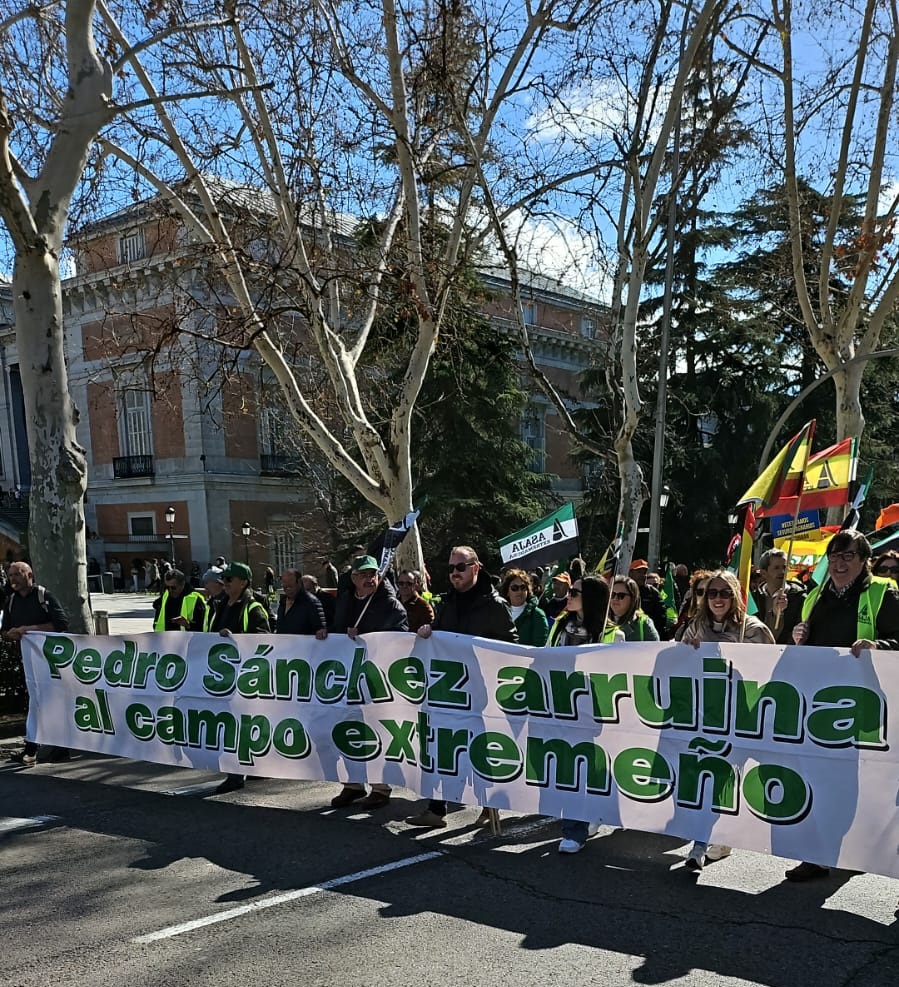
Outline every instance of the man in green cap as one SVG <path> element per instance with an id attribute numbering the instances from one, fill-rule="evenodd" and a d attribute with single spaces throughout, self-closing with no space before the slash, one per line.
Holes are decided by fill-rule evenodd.
<path id="1" fill-rule="evenodd" d="M 239 634 L 264 634 L 270 632 L 269 614 L 265 606 L 256 600 L 251 588 L 252 572 L 248 566 L 241 563 L 232 562 L 227 565 L 222 574 L 225 590 L 225 597 L 217 607 L 209 628 L 210 632 L 217 632 L 224 637 Z M 224 793 L 243 788 L 245 781 L 245 775 L 229 773 L 217 789 L 217 793 Z"/>
<path id="2" fill-rule="evenodd" d="M 364 555 L 354 558 L 351 569 L 352 590 L 339 597 L 330 631 L 344 634 L 354 640 L 358 635 L 381 631 L 408 631 L 408 622 L 405 608 L 395 595 L 392 586 L 381 578 L 377 561 L 371 556 Z M 340 808 L 359 802 L 358 808 L 369 811 L 387 806 L 392 789 L 384 783 L 371 783 L 371 791 L 367 796 L 364 784 L 348 782 L 331 802 L 331 807 Z M 321 639 L 327 636 L 327 632 L 321 630 L 317 636 Z"/>

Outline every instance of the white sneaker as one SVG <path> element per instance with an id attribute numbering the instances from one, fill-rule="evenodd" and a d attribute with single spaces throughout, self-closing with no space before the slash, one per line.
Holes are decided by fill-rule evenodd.
<path id="1" fill-rule="evenodd" d="M 732 852 L 732 848 L 725 845 L 711 844 L 706 851 L 706 857 L 709 862 L 719 861 L 729 856 Z"/>
<path id="2" fill-rule="evenodd" d="M 601 824 L 597 822 L 598 823 L 592 823 L 588 825 L 588 830 L 587 834 L 588 838 L 595 836 L 598 832 Z"/>
<path id="3" fill-rule="evenodd" d="M 558 852 L 564 854 L 573 854 L 578 852 L 584 848 L 585 844 L 572 839 L 562 839 L 559 844 L 558 848 Z"/>
<path id="4" fill-rule="evenodd" d="M 704 865 L 705 851 L 705 844 L 698 847 L 695 844 L 685 862 L 685 869 L 696 872 L 702 870 Z"/>

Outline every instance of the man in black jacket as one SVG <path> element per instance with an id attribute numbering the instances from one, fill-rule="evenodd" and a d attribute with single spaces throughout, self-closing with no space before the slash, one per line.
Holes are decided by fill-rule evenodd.
<path id="1" fill-rule="evenodd" d="M 792 641 L 798 645 L 848 647 L 856 658 L 863 651 L 878 650 L 899 651 L 899 590 L 892 581 L 872 576 L 870 570 L 871 547 L 865 536 L 856 530 L 839 530 L 827 545 L 828 572 L 826 581 L 807 595 L 802 607 L 801 620 L 792 630 Z M 826 876 L 830 868 L 812 862 L 804 861 L 786 872 L 785 877 L 792 882 L 802 882 Z"/>
<path id="2" fill-rule="evenodd" d="M 256 599 L 251 588 L 252 571 L 246 564 L 231 562 L 222 572 L 226 595 L 216 607 L 209 627 L 210 631 L 225 636 L 232 636 L 236 634 L 264 634 L 270 631 L 269 613 L 265 606 Z M 220 794 L 244 788 L 245 778 L 243 774 L 229 773 L 215 791 Z"/>
<path id="3" fill-rule="evenodd" d="M 295 568 L 286 568 L 281 575 L 282 594 L 279 600 L 276 622 L 276 633 L 282 634 L 313 635 L 327 626 L 321 602 L 315 596 L 304 589 L 302 573 Z"/>
<path id="4" fill-rule="evenodd" d="M 329 631 L 345 634 L 353 640 L 362 634 L 384 631 L 409 631 L 406 610 L 395 595 L 392 586 L 380 578 L 377 560 L 370 556 L 363 555 L 354 558 L 351 569 L 352 590 L 338 596 L 334 619 Z M 357 801 L 362 810 L 373 810 L 388 805 L 391 789 L 387 784 L 371 784 L 371 793 L 367 795 L 364 784 L 349 782 L 344 785 L 341 792 L 330 801 L 333 808 L 343 808 Z M 327 637 L 327 631 L 322 630 L 315 635 L 320 639 Z"/>
<path id="5" fill-rule="evenodd" d="M 43 587 L 35 584 L 32 568 L 26 562 L 13 562 L 8 568 L 9 591 L 3 606 L 2 617 L 2 637 L 19 647 L 23 635 L 31 631 L 48 631 L 63 632 L 68 630 L 68 615 L 52 594 Z M 66 749 L 57 747 L 39 747 L 35 742 L 26 738 L 23 749 L 10 757 L 11 761 L 28 767 L 39 761 L 58 761 L 68 759 L 69 753 Z"/>
<path id="6" fill-rule="evenodd" d="M 469 546 L 457 546 L 452 549 L 449 560 L 449 577 L 452 589 L 445 595 L 437 608 L 434 621 L 419 628 L 417 634 L 424 638 L 429 637 L 434 629 L 503 641 L 518 642 L 517 631 L 507 603 L 496 591 L 488 574 L 482 566 L 474 549 Z M 407 818 L 406 822 L 413 826 L 432 828 L 446 827 L 446 800 L 431 799 L 427 809 L 421 813 Z"/>

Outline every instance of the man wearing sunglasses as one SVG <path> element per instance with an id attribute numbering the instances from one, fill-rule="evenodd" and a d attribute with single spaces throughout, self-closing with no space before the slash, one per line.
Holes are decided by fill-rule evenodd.
<path id="1" fill-rule="evenodd" d="M 800 622 L 794 627 L 792 636 L 795 644 L 849 648 L 855 657 L 868 650 L 899 650 L 899 590 L 892 581 L 870 574 L 871 547 L 865 536 L 854 529 L 836 532 L 827 547 L 828 571 L 825 583 L 810 592 L 804 602 Z M 811 880 L 828 875 L 829 869 L 812 862 L 803 862 L 786 872 L 787 879 L 794 882 Z"/>
<path id="2" fill-rule="evenodd" d="M 442 598 L 432 623 L 421 626 L 416 633 L 423 638 L 430 637 L 432 631 L 438 630 L 504 641 L 517 642 L 518 636 L 508 605 L 497 592 L 487 572 L 482 566 L 474 549 L 469 546 L 455 546 L 450 553 L 448 571 L 451 588 Z M 405 819 L 409 825 L 426 828 L 442 828 L 446 826 L 446 801 L 432 799 L 425 811 Z"/>
<path id="3" fill-rule="evenodd" d="M 399 575 L 397 582 L 398 597 L 406 611 L 410 631 L 416 632 L 423 625 L 432 623 L 434 618 L 434 611 L 430 603 L 421 596 L 422 581 L 420 573 L 416 570 L 404 570 Z"/>

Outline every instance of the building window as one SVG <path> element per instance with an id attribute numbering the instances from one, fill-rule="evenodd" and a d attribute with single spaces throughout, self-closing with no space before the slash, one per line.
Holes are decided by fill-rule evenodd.
<path id="1" fill-rule="evenodd" d="M 270 554 L 276 574 L 280 574 L 287 568 L 298 567 L 302 572 L 301 546 L 296 530 L 290 523 L 285 522 L 281 524 L 273 524 L 271 536 L 271 550 Z"/>
<path id="2" fill-rule="evenodd" d="M 521 425 L 521 432 L 522 440 L 530 447 L 534 455 L 529 468 L 534 472 L 542 474 L 545 470 L 545 420 L 542 408 L 531 406 L 523 415 Z"/>
<path id="3" fill-rule="evenodd" d="M 260 415 L 261 449 L 266 453 L 273 455 L 286 455 L 291 452 L 289 432 L 284 412 L 279 409 L 264 407 Z"/>
<path id="4" fill-rule="evenodd" d="M 584 338 L 591 339 L 596 339 L 596 321 L 591 317 L 584 316 L 581 320 L 581 334 Z"/>
<path id="5" fill-rule="evenodd" d="M 122 414 L 120 443 L 124 456 L 152 456 L 151 397 L 149 390 L 127 389 L 122 392 Z"/>
<path id="6" fill-rule="evenodd" d="M 155 515 L 129 515 L 129 531 L 132 536 L 151 536 L 155 534 Z"/>
<path id="7" fill-rule="evenodd" d="M 522 307 L 524 322 L 527 325 L 533 326 L 537 324 L 537 318 L 536 303 L 532 301 L 522 302 Z"/>
<path id="8" fill-rule="evenodd" d="M 131 263 L 143 259 L 146 255 L 146 248 L 143 228 L 132 230 L 120 237 L 119 242 L 119 263 L 124 264 Z"/>

